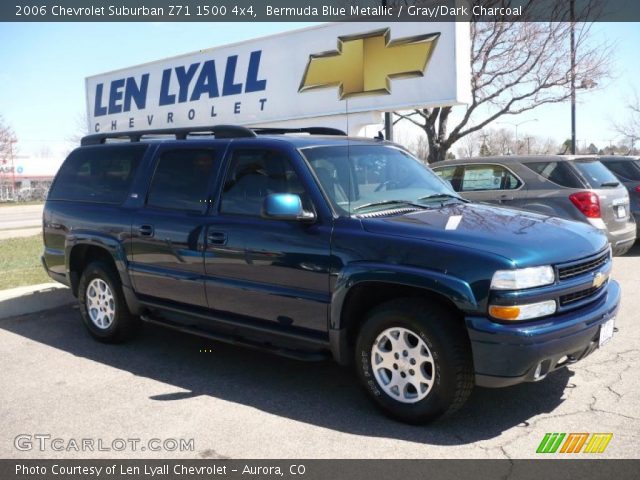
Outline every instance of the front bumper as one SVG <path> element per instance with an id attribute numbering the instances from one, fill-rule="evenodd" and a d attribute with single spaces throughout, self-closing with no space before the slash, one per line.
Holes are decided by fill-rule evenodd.
<path id="1" fill-rule="evenodd" d="M 597 348 L 601 324 L 616 315 L 620 301 L 620 288 L 617 282 L 611 279 L 606 287 L 607 292 L 591 303 L 575 310 L 545 318 L 538 321 L 507 324 L 497 323 L 485 317 L 470 316 L 465 319 L 472 346 L 477 385 L 487 387 L 502 387 L 540 379 L 553 370 L 582 359 Z M 537 379 L 534 374 L 538 364 L 542 364 L 540 375 Z"/>

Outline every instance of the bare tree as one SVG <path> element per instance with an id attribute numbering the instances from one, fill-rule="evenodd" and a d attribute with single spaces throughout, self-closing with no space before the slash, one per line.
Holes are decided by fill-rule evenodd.
<path id="1" fill-rule="evenodd" d="M 447 152 L 455 142 L 472 133 L 482 129 L 502 116 L 520 114 L 546 104 L 564 102 L 571 97 L 570 85 L 572 77 L 570 43 L 571 28 L 575 27 L 575 84 L 577 91 L 592 88 L 608 75 L 611 45 L 605 44 L 594 44 L 590 35 L 592 23 L 580 20 L 597 18 L 602 7 L 602 0 L 587 0 L 579 2 L 579 10 L 575 12 L 575 23 L 569 22 L 569 2 L 558 2 L 554 0 L 534 0 L 526 0 L 520 22 L 497 21 L 485 22 L 478 18 L 471 19 L 471 101 L 459 123 L 450 128 L 448 121 L 453 107 L 424 108 L 407 113 L 396 114 L 398 120 L 407 120 L 423 129 L 427 136 L 429 144 L 429 163 L 445 159 Z M 504 6 L 520 4 L 511 0 L 494 0 L 483 3 Z M 552 21 L 525 21 L 529 18 L 539 20 L 541 10 L 548 8 L 544 17 Z"/>
<path id="2" fill-rule="evenodd" d="M 536 155 L 543 154 L 555 154 L 562 150 L 559 146 L 557 142 L 550 138 L 543 138 L 532 135 L 527 135 L 516 144 L 513 132 L 509 128 L 493 129 L 487 128 L 479 132 L 475 132 L 462 138 L 458 144 L 461 145 L 456 152 L 461 156 L 476 156 L 507 155 L 516 153 L 516 147 L 519 147 L 521 153 Z"/>
<path id="3" fill-rule="evenodd" d="M 6 124 L 0 115 L 0 165 L 6 164 L 11 161 L 11 157 L 14 153 L 14 145 L 17 141 L 15 134 L 11 128 Z"/>
<path id="4" fill-rule="evenodd" d="M 426 137 L 421 135 L 408 146 L 409 150 L 419 159 L 426 163 L 428 158 L 429 151 L 428 144 Z"/>
<path id="5" fill-rule="evenodd" d="M 79 145 L 82 138 L 88 134 L 87 123 L 88 125 L 87 117 L 86 113 L 78 113 L 75 117 L 73 127 L 73 132 L 65 138 L 74 148 Z"/>
<path id="6" fill-rule="evenodd" d="M 626 106 L 629 111 L 629 114 L 623 123 L 614 123 L 614 129 L 623 136 L 625 140 L 630 143 L 630 147 L 629 151 L 635 151 L 635 142 L 640 139 L 640 97 L 637 91 L 635 91 L 633 100 Z"/>
<path id="7" fill-rule="evenodd" d="M 457 151 L 458 156 L 463 157 L 472 157 L 480 153 L 481 148 L 483 139 L 480 132 L 473 132 L 462 139 L 460 143 L 460 147 Z"/>

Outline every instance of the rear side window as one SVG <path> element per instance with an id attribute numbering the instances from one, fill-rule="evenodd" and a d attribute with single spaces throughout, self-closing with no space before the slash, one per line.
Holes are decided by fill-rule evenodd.
<path id="1" fill-rule="evenodd" d="M 98 146 L 78 149 L 72 152 L 61 167 L 52 187 L 48 198 L 54 200 L 65 200 L 112 204 L 120 204 L 125 200 L 138 167 L 147 147 L 146 145 L 127 145 L 125 146 Z"/>
<path id="2" fill-rule="evenodd" d="M 469 165 L 464 167 L 464 171 L 461 186 L 461 191 L 465 192 L 474 191 L 499 190 L 510 190 L 519 188 L 522 183 L 507 169 L 499 165 Z"/>
<path id="3" fill-rule="evenodd" d="M 619 183 L 618 179 L 599 161 L 591 160 L 577 160 L 571 162 L 578 171 L 581 176 L 585 179 L 591 188 L 614 187 L 618 185 Z"/>
<path id="4" fill-rule="evenodd" d="M 155 170 L 147 200 L 147 205 L 159 208 L 176 210 L 193 211 L 201 212 L 207 200 L 208 187 L 214 164 L 215 152 L 211 150 L 197 149 L 181 149 L 166 152 L 161 155 Z"/>
<path id="5" fill-rule="evenodd" d="M 605 166 L 615 174 L 627 180 L 640 181 L 640 161 L 636 160 L 629 160 L 625 161 L 621 160 L 614 161 L 608 161 L 602 162 Z"/>
<path id="6" fill-rule="evenodd" d="M 584 188 L 584 186 L 577 174 L 564 162 L 534 162 L 532 163 L 524 163 L 524 165 L 543 177 L 548 180 L 558 185 L 569 188 Z"/>

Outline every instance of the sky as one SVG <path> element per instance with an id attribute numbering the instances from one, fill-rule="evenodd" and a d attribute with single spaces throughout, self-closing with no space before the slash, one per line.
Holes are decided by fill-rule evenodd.
<path id="1" fill-rule="evenodd" d="M 14 130 L 18 138 L 18 154 L 32 156 L 46 156 L 59 161 L 74 146 L 72 138 L 81 135 L 81 120 L 86 109 L 84 83 L 85 77 L 181 54 L 312 25 L 308 23 L 255 23 L 0 23 L 0 114 Z M 613 128 L 613 122 L 619 122 L 627 116 L 626 107 L 640 78 L 640 63 L 638 53 L 640 42 L 640 23 L 601 23 L 594 26 L 594 41 L 607 40 L 615 45 L 611 77 L 596 89 L 578 95 L 577 120 L 577 136 L 579 145 L 593 143 L 600 148 L 622 139 Z M 570 106 L 568 102 L 544 107 L 504 120 L 513 123 L 528 122 L 519 126 L 518 137 L 530 135 L 553 139 L 560 143 L 570 136 Z M 456 107 L 453 114 L 460 116 L 465 107 Z M 515 128 L 507 124 L 498 124 L 494 128 Z"/>

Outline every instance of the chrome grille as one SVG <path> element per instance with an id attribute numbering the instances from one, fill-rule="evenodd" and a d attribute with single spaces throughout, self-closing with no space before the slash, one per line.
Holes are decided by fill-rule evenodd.
<path id="1" fill-rule="evenodd" d="M 570 264 L 572 265 L 558 267 L 558 276 L 559 280 L 564 280 L 575 277 L 579 275 L 597 270 L 609 260 L 609 251 L 608 251 L 594 258 L 575 264 Z"/>

